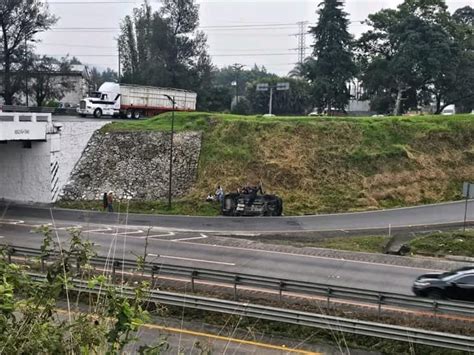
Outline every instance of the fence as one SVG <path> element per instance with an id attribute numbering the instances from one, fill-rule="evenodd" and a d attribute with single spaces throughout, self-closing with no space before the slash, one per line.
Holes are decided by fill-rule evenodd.
<path id="1" fill-rule="evenodd" d="M 435 314 L 454 314 L 468 316 L 474 316 L 474 303 L 448 301 L 444 300 L 434 300 L 407 295 L 383 292 L 308 282 L 282 279 L 264 276 L 252 275 L 173 265 L 146 263 L 143 267 L 143 271 L 150 275 L 153 279 L 162 275 L 183 277 L 190 280 L 192 292 L 195 292 L 195 281 L 198 280 L 232 285 L 234 289 L 234 296 L 237 300 L 239 286 L 251 287 L 268 290 L 277 291 L 281 299 L 286 291 L 294 294 L 320 296 L 325 298 L 329 306 L 330 302 L 334 300 L 345 300 L 377 305 L 380 314 L 384 306 L 389 306 L 431 312 Z M 132 260 L 122 260 L 109 263 L 105 257 L 97 256 L 90 260 L 91 265 L 100 266 L 110 265 L 113 275 L 122 268 L 138 270 L 137 262 Z M 41 250 L 30 248 L 11 246 L 7 250 L 8 256 L 27 256 L 40 257 L 43 263 L 48 257 L 42 256 Z"/>
<path id="2" fill-rule="evenodd" d="M 334 331 L 407 342 L 471 352 L 474 348 L 474 338 L 472 337 L 458 335 L 384 324 L 311 313 L 239 302 L 165 292 L 151 290 L 148 296 L 148 300 L 154 302 L 172 306 L 182 307 L 247 317 L 330 330 Z M 103 292 L 103 288 L 100 284 L 90 288 L 87 281 L 77 280 L 72 280 L 70 290 L 97 294 Z M 121 286 L 123 296 L 132 298 L 135 294 L 133 288 Z M 45 275 L 30 274 L 32 278 L 39 282 L 47 280 Z"/>

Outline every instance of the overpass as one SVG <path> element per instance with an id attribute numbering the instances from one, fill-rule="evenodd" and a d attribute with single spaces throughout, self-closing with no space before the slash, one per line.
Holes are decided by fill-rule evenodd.
<path id="1" fill-rule="evenodd" d="M 62 123 L 54 122 L 51 113 L 21 113 L 17 112 L 5 113 L 0 113 L 0 199 L 27 202 L 52 203 L 58 199 L 62 188 L 66 183 L 72 170 L 79 159 L 90 138 L 95 131 L 108 122 L 87 123 L 83 122 L 66 122 Z"/>

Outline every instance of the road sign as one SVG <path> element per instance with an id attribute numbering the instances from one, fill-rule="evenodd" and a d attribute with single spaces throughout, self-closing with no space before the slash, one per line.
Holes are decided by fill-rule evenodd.
<path id="1" fill-rule="evenodd" d="M 463 197 L 466 198 L 473 199 L 474 197 L 474 183 L 464 182 L 463 185 Z"/>
<path id="2" fill-rule="evenodd" d="M 279 91 L 282 91 L 289 90 L 290 86 L 290 84 L 286 82 L 287 83 L 277 83 L 276 89 Z"/>
<path id="3" fill-rule="evenodd" d="M 268 91 L 269 89 L 269 85 L 268 83 L 265 83 L 261 84 L 257 84 L 256 90 L 259 91 Z"/>

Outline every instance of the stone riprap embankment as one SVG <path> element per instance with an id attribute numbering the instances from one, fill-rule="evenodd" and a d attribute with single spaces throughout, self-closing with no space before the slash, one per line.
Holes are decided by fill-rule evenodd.
<path id="1" fill-rule="evenodd" d="M 103 133 L 99 131 L 95 133 L 73 171 L 70 180 L 64 188 L 62 194 L 62 200 L 92 200 L 100 198 L 104 192 L 113 191 L 117 197 L 145 200 L 154 200 L 168 196 L 170 146 L 170 133 L 160 132 L 121 132 Z M 184 132 L 174 134 L 172 192 L 173 196 L 180 196 L 189 191 L 196 179 L 201 146 L 201 132 Z"/>

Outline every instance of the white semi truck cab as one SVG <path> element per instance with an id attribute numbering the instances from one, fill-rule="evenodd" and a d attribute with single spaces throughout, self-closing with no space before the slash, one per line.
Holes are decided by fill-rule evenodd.
<path id="1" fill-rule="evenodd" d="M 92 115 L 97 118 L 99 118 L 104 115 L 109 116 L 119 116 L 120 114 L 121 103 L 120 96 L 120 85 L 116 83 L 106 82 L 100 88 L 98 92 L 93 92 L 90 97 L 85 98 L 80 101 L 80 105 L 77 111 L 81 116 Z"/>
<path id="2" fill-rule="evenodd" d="M 180 111 L 195 111 L 196 107 L 197 94 L 193 92 L 179 89 L 163 88 L 106 82 L 99 87 L 99 91 L 92 93 L 90 97 L 85 98 L 80 101 L 80 105 L 77 111 L 80 116 L 92 115 L 97 118 L 104 116 L 119 116 L 128 118 L 138 119 L 144 116 L 152 116 L 164 112 L 173 110 Z"/>

